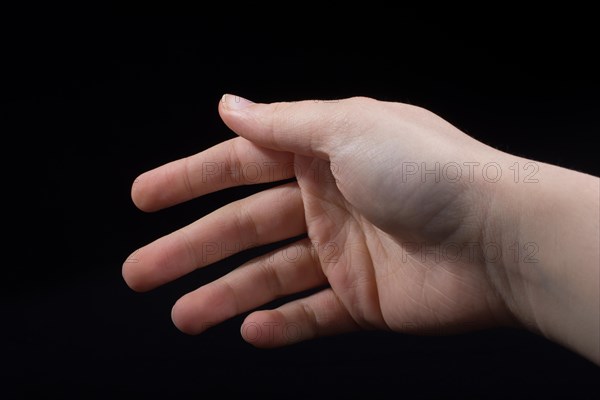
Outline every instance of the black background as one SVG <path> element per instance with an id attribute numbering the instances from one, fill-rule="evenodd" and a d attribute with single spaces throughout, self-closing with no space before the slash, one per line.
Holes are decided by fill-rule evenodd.
<path id="1" fill-rule="evenodd" d="M 231 4 L 219 12 L 183 9 L 171 18 L 156 8 L 139 17 L 135 8 L 70 18 L 66 9 L 51 10 L 59 17 L 33 16 L 5 35 L 5 63 L 12 67 L 6 105 L 18 105 L 6 115 L 18 121 L 7 131 L 19 145 L 4 146 L 5 155 L 19 157 L 4 170 L 8 219 L 17 217 L 17 225 L 8 227 L 7 260 L 2 271 L 3 387 L 15 395 L 33 393 L 64 396 L 105 395 L 119 392 L 157 396 L 188 393 L 197 397 L 233 393 L 244 397 L 263 392 L 277 397 L 334 394 L 339 397 L 379 394 L 394 397 L 486 397 L 563 395 L 584 399 L 600 389 L 597 367 L 553 343 L 523 331 L 497 330 L 445 337 L 425 337 L 373 332 L 325 338 L 277 350 L 257 350 L 244 343 L 239 334 L 240 316 L 195 338 L 179 333 L 170 322 L 170 307 L 180 295 L 226 272 L 260 251 L 245 252 L 149 293 L 137 294 L 128 289 L 120 276 L 121 264 L 132 250 L 223 205 L 261 189 L 255 186 L 231 189 L 150 215 L 136 210 L 129 198 L 129 186 L 139 173 L 173 159 L 192 154 L 234 136 L 219 119 L 216 106 L 223 92 L 234 93 L 258 101 L 342 98 L 357 95 L 412 103 L 431 109 L 471 135 L 502 150 L 598 175 L 597 150 L 588 143 L 598 132 L 597 84 L 592 54 L 597 51 L 587 10 L 543 10 L 525 15 L 520 9 L 471 10 L 451 17 L 449 10 L 359 9 L 352 17 L 298 4 L 272 18 L 249 7 L 243 10 Z"/>

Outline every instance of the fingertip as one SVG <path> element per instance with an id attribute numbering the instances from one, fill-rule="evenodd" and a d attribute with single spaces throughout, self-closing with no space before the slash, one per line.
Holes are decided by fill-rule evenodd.
<path id="1" fill-rule="evenodd" d="M 240 335 L 242 336 L 243 340 L 252 345 L 260 348 L 265 347 L 260 345 L 264 343 L 260 339 L 261 334 L 260 323 L 256 321 L 261 320 L 260 315 L 265 312 L 254 312 L 247 316 L 244 320 L 240 327 Z"/>
<path id="2" fill-rule="evenodd" d="M 183 298 L 181 298 L 176 301 L 171 310 L 171 318 L 173 323 L 178 330 L 182 332 L 187 334 L 192 335 L 193 333 L 189 324 L 187 321 L 185 310 L 185 306 L 183 303 Z"/>
<path id="3" fill-rule="evenodd" d="M 133 181 L 130 192 L 131 198 L 135 206 L 142 211 L 146 212 L 150 212 L 155 211 L 151 204 L 147 201 L 148 197 L 146 190 L 146 185 L 142 184 L 145 182 L 147 173 L 144 173 L 140 175 Z"/>
<path id="4" fill-rule="evenodd" d="M 256 107 L 250 107 L 257 104 L 250 101 L 239 96 L 228 94 L 224 94 L 219 103 L 218 110 L 220 116 L 224 123 L 233 131 L 239 135 L 245 137 L 248 133 L 253 137 L 252 132 L 256 130 Z M 252 109 L 252 115 L 248 112 Z"/>
<path id="5" fill-rule="evenodd" d="M 145 292 L 151 289 L 147 284 L 142 278 L 144 274 L 140 274 L 138 270 L 139 260 L 138 255 L 139 257 L 139 248 L 127 258 L 124 262 L 122 266 L 122 276 L 124 280 L 128 287 L 136 292 Z"/>
<path id="6" fill-rule="evenodd" d="M 224 94 L 220 100 L 219 109 L 223 111 L 242 111 L 255 104 L 254 102 L 243 97 L 231 94 Z"/>
<path id="7" fill-rule="evenodd" d="M 240 332 L 243 339 L 250 344 L 258 348 L 272 348 L 279 347 L 292 343 L 287 338 L 285 334 L 285 319 L 281 313 L 275 310 L 255 311 L 246 317 L 240 328 Z"/>
<path id="8" fill-rule="evenodd" d="M 185 295 L 176 301 L 172 308 L 171 313 L 171 318 L 173 323 L 177 329 L 186 334 L 191 335 L 195 335 L 200 333 L 203 331 L 198 326 L 192 316 L 193 315 L 192 304 L 188 299 L 188 295 Z"/>

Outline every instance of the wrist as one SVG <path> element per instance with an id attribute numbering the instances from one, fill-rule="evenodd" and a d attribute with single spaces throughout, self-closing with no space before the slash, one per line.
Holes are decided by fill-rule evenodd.
<path id="1" fill-rule="evenodd" d="M 521 325 L 577 351 L 598 362 L 600 358 L 599 345 L 600 305 L 599 288 L 600 276 L 599 269 L 598 230 L 599 212 L 598 208 L 599 186 L 598 178 L 546 164 L 535 162 L 537 173 L 534 180 L 527 182 L 500 182 L 490 190 L 490 209 L 486 223 L 486 240 L 495 242 L 503 256 L 495 259 L 486 258 L 486 268 L 491 280 L 511 313 Z M 509 164 L 532 162 L 516 157 L 510 157 Z"/>

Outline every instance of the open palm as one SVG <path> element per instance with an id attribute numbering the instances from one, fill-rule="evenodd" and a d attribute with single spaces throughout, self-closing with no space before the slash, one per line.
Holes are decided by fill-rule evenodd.
<path id="1" fill-rule="evenodd" d="M 402 104 L 378 102 L 370 99 L 350 99 L 332 103 L 314 102 L 255 104 L 233 96 L 225 96 L 220 108 L 223 119 L 240 136 L 191 157 L 176 161 L 139 176 L 131 192 L 137 206 L 148 212 L 235 185 L 283 180 L 295 176 L 296 182 L 284 184 L 230 204 L 173 233 L 137 250 L 134 263 L 124 263 L 123 275 L 130 286 L 137 290 L 148 290 L 230 255 L 232 250 L 269 243 L 306 233 L 308 238 L 258 258 L 181 298 L 173 308 L 173 321 L 184 332 L 194 334 L 245 311 L 251 310 L 279 297 L 320 286 L 327 287 L 311 296 L 290 302 L 274 310 L 257 311 L 249 315 L 241 328 L 244 338 L 257 346 L 270 347 L 357 329 L 385 329 L 426 333 L 447 332 L 508 322 L 510 315 L 494 284 L 493 273 L 480 244 L 489 239 L 489 206 L 494 192 L 476 179 L 460 178 L 460 168 L 469 162 L 501 157 L 500 153 L 470 138 L 430 112 Z"/>

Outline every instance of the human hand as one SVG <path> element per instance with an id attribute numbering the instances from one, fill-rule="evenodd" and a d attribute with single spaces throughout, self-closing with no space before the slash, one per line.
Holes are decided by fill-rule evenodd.
<path id="1" fill-rule="evenodd" d="M 292 103 L 257 104 L 226 94 L 219 108 L 222 119 L 239 137 L 141 175 L 132 188 L 132 199 L 141 210 L 153 211 L 231 186 L 281 180 L 296 176 L 297 181 L 269 189 L 223 207 L 193 223 L 136 251 L 136 263 L 124 263 L 123 274 L 128 285 L 138 291 L 149 290 L 221 259 L 226 255 L 207 251 L 206 243 L 220 243 L 227 249 L 265 244 L 307 233 L 308 238 L 254 260 L 182 297 L 173 307 L 172 318 L 177 327 L 190 335 L 282 296 L 325 285 L 325 289 L 303 299 L 294 300 L 274 310 L 255 311 L 246 317 L 243 326 L 256 328 L 242 331 L 244 338 L 258 347 L 274 347 L 316 337 L 361 329 L 388 329 L 405 332 L 428 333 L 454 332 L 475 328 L 523 323 L 532 312 L 523 302 L 528 290 L 515 292 L 515 282 L 521 284 L 521 275 L 513 273 L 522 260 L 490 259 L 484 247 L 491 242 L 504 250 L 520 232 L 506 227 L 518 219 L 514 207 L 522 195 L 497 177 L 517 162 L 529 162 L 488 147 L 473 139 L 429 111 L 410 105 L 355 98 L 331 102 L 308 101 Z M 255 334 L 264 327 L 269 334 Z"/>

